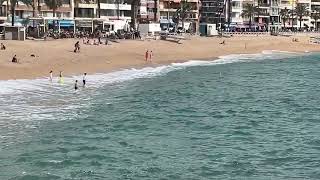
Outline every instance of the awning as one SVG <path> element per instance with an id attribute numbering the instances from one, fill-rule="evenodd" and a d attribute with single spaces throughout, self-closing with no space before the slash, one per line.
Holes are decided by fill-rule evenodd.
<path id="1" fill-rule="evenodd" d="M 92 20 L 80 20 L 78 21 L 77 19 L 77 27 L 90 28 L 92 27 Z"/>
<path id="2" fill-rule="evenodd" d="M 314 25 L 312 23 L 306 22 L 305 21 L 304 26 L 310 27 L 314 27 Z"/>
<path id="3" fill-rule="evenodd" d="M 160 24 L 174 24 L 174 23 L 171 18 L 169 21 L 168 19 L 160 19 Z"/>
<path id="4" fill-rule="evenodd" d="M 74 26 L 74 21 L 68 20 L 58 20 L 55 22 L 59 22 L 59 23 L 56 23 L 56 26 L 58 26 L 60 22 L 60 24 L 60 27 L 70 27 Z M 53 20 L 48 20 L 48 24 L 53 24 Z"/>

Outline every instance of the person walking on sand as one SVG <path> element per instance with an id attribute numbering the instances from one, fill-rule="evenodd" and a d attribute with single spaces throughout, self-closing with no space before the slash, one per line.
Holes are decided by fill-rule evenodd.
<path id="1" fill-rule="evenodd" d="M 78 80 L 75 81 L 74 89 L 77 90 L 78 90 Z"/>
<path id="2" fill-rule="evenodd" d="M 51 69 L 50 74 L 50 78 L 49 76 L 51 83 L 53 80 L 53 71 Z"/>
<path id="3" fill-rule="evenodd" d="M 75 44 L 75 47 L 74 52 L 77 53 L 75 52 L 80 52 L 80 44 L 78 40 Z"/>
<path id="4" fill-rule="evenodd" d="M 83 78 L 83 87 L 87 86 L 86 85 L 86 77 L 87 73 L 84 73 Z"/>
<path id="5" fill-rule="evenodd" d="M 147 63 L 149 56 L 149 51 L 147 50 L 145 54 L 145 60 Z"/>
<path id="6" fill-rule="evenodd" d="M 154 52 L 150 51 L 149 56 L 149 61 L 151 62 L 153 57 L 153 53 Z"/>

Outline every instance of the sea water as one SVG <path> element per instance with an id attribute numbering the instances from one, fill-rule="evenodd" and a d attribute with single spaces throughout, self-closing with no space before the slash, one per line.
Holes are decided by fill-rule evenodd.
<path id="1" fill-rule="evenodd" d="M 301 54 L 286 52 L 266 51 L 260 54 L 226 56 L 214 61 L 192 61 L 164 66 L 122 70 L 112 73 L 91 75 L 87 77 L 87 87 L 74 91 L 73 84 L 77 78 L 81 83 L 81 76 L 67 77 L 64 84 L 59 84 L 55 78 L 52 83 L 46 78 L 31 80 L 20 80 L 0 81 L 0 180 L 39 180 L 64 179 L 75 180 L 134 179 L 138 180 L 147 179 L 271 179 L 320 179 L 320 173 L 320 54 Z"/>

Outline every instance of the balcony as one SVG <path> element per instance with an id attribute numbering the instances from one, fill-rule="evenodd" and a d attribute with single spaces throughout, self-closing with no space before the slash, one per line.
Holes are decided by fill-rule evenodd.
<path id="1" fill-rule="evenodd" d="M 160 9 L 161 12 L 176 12 L 177 9 Z"/>
<path id="2" fill-rule="evenodd" d="M 132 18 L 128 16 L 118 16 L 120 17 L 116 16 L 111 16 L 101 15 L 101 18 L 112 20 L 129 20 Z"/>
<path id="3" fill-rule="evenodd" d="M 131 5 L 127 4 L 109 4 L 101 3 L 100 5 L 100 9 L 111 9 L 118 10 L 116 9 L 123 10 L 131 10 Z"/>
<path id="4" fill-rule="evenodd" d="M 148 1 L 147 7 L 150 8 L 156 8 L 155 3 L 153 2 L 149 3 Z"/>
<path id="5" fill-rule="evenodd" d="M 75 7 L 80 8 L 93 8 L 93 9 L 97 7 L 97 4 L 93 3 L 77 3 L 76 2 Z"/>
<path id="6" fill-rule="evenodd" d="M 320 1 L 313 1 L 312 0 L 311 5 L 320 5 Z"/>
<path id="7" fill-rule="evenodd" d="M 270 6 L 270 4 L 264 3 L 259 3 L 258 7 L 261 8 L 269 8 Z"/>

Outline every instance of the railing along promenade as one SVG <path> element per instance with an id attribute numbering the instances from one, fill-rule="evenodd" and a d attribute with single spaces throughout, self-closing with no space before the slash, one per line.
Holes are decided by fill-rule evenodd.
<path id="1" fill-rule="evenodd" d="M 233 36 L 253 36 L 266 35 L 270 35 L 270 32 L 223 32 L 222 35 Z"/>

